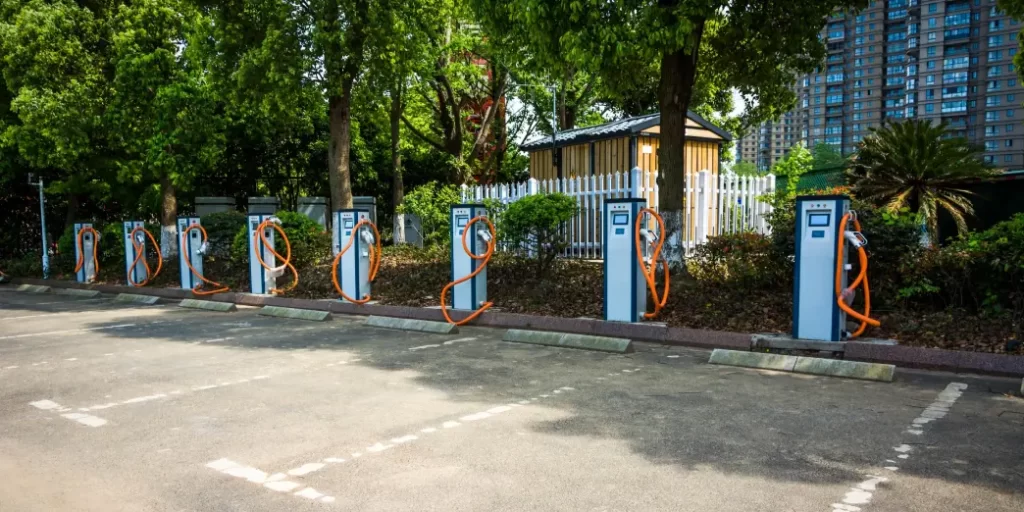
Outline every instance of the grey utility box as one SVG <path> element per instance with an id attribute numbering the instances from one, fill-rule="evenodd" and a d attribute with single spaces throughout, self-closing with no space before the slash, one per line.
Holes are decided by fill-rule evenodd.
<path id="1" fill-rule="evenodd" d="M 235 199 L 232 197 L 195 197 L 195 212 L 197 216 L 203 216 L 209 214 L 235 210 Z"/>
<path id="2" fill-rule="evenodd" d="M 250 197 L 248 200 L 248 215 L 272 215 L 277 213 L 280 208 L 280 202 L 278 198 L 274 197 Z"/>
<path id="3" fill-rule="evenodd" d="M 378 224 L 378 218 L 376 214 L 376 198 L 371 196 L 357 196 L 353 198 L 353 208 L 355 209 L 368 210 L 371 222 L 372 222 L 380 228 Z"/>
<path id="4" fill-rule="evenodd" d="M 328 200 L 324 197 L 300 197 L 297 202 L 298 212 L 306 216 L 315 221 L 325 228 L 327 227 L 327 208 Z"/>

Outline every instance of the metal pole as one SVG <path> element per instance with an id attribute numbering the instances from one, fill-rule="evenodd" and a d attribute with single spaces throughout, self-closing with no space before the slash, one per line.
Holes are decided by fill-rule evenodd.
<path id="1" fill-rule="evenodd" d="M 46 229 L 45 206 L 44 182 L 41 176 L 38 182 L 40 203 L 41 225 L 42 256 L 43 278 L 48 280 L 49 268 L 48 247 Z"/>
<path id="2" fill-rule="evenodd" d="M 556 157 L 557 149 L 558 118 L 557 111 L 557 88 L 552 86 L 552 139 L 552 161 L 553 165 L 557 160 L 557 165 L 555 169 L 555 177 L 559 179 L 562 177 L 561 170 L 562 169 L 561 160 Z M 560 180 L 556 180 L 559 185 L 560 188 Z"/>

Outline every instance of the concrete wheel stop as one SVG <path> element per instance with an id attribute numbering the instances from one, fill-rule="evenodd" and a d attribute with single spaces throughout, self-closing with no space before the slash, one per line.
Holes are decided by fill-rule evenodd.
<path id="1" fill-rule="evenodd" d="M 126 293 L 120 293 L 113 299 L 118 302 L 125 302 L 150 305 L 156 304 L 160 299 L 160 297 L 156 296 Z"/>
<path id="2" fill-rule="evenodd" d="M 569 333 L 524 330 L 518 329 L 509 329 L 503 337 L 503 341 L 588 350 L 617 353 L 633 353 L 632 341 L 628 339 Z"/>
<path id="3" fill-rule="evenodd" d="M 330 318 L 330 312 L 317 310 L 291 308 L 276 306 L 264 306 L 259 310 L 258 314 L 262 316 L 267 316 L 280 318 L 293 319 L 312 321 L 324 321 Z"/>
<path id="4" fill-rule="evenodd" d="M 237 310 L 236 304 L 231 303 L 194 299 L 184 299 L 179 303 L 179 307 L 221 312 L 233 312 Z"/>
<path id="5" fill-rule="evenodd" d="M 52 292 L 58 295 L 87 298 L 94 298 L 99 296 L 101 292 L 97 290 L 70 288 L 55 288 Z"/>
<path id="6" fill-rule="evenodd" d="M 445 322 L 432 321 L 380 316 L 370 316 L 365 320 L 365 325 L 373 327 L 420 332 L 442 334 L 453 334 L 458 333 L 458 326 Z"/>
<path id="7" fill-rule="evenodd" d="M 19 292 L 38 293 L 45 293 L 51 291 L 49 286 L 26 284 L 22 284 L 15 290 Z"/>
<path id="8" fill-rule="evenodd" d="M 714 349 L 709 360 L 709 364 L 723 365 L 837 377 L 886 382 L 893 381 L 895 365 L 809 357 L 757 352 L 749 352 L 720 349 Z"/>

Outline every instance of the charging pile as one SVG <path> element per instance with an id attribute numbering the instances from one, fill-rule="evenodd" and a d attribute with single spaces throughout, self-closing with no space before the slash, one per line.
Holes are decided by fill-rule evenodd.
<path id="1" fill-rule="evenodd" d="M 205 277 L 203 273 L 203 257 L 208 251 L 208 235 L 205 229 L 201 225 L 199 219 L 194 217 L 178 218 L 178 230 L 181 234 L 179 249 L 179 265 L 181 284 L 182 288 L 191 290 L 193 294 L 200 296 L 206 296 L 229 291 L 228 287 Z M 207 284 L 211 288 L 204 288 Z"/>
<path id="2" fill-rule="evenodd" d="M 836 342 L 861 335 L 869 325 L 880 326 L 879 321 L 870 318 L 870 289 L 867 276 L 868 260 L 865 248 L 867 241 L 860 231 L 861 227 L 855 212 L 849 209 L 850 199 L 845 196 L 800 196 L 796 202 L 796 252 L 795 261 L 793 338 Z M 848 286 L 848 272 L 853 268 L 848 262 L 848 245 L 857 251 L 859 273 Z M 864 313 L 857 312 L 852 306 L 858 287 L 864 287 Z M 859 326 L 852 334 L 845 331 L 847 315 L 859 321 Z M 852 223 L 853 230 L 848 229 Z"/>
<path id="3" fill-rule="evenodd" d="M 333 226 L 333 248 L 335 255 L 331 269 L 332 282 L 337 292 L 345 301 L 356 304 L 365 304 L 371 300 L 371 284 L 375 279 L 380 265 L 382 249 L 379 233 L 375 224 L 369 220 L 368 210 L 343 209 L 335 212 Z"/>
<path id="4" fill-rule="evenodd" d="M 145 229 L 143 221 L 127 221 L 122 224 L 125 241 L 126 282 L 132 287 L 142 287 L 150 282 L 158 275 L 162 268 L 163 258 L 159 244 L 149 231 Z M 153 272 L 146 258 L 146 242 L 147 236 L 156 253 L 157 259 L 157 269 Z"/>
<path id="5" fill-rule="evenodd" d="M 486 267 L 494 252 L 496 243 L 494 226 L 486 216 L 486 211 L 483 205 L 477 204 L 452 205 L 451 212 L 452 281 L 442 289 L 440 300 L 442 313 L 447 322 L 461 326 L 474 320 L 493 305 L 487 298 Z M 460 321 L 452 320 L 447 309 L 447 295 L 453 288 L 452 309 L 474 311 Z"/>
<path id="6" fill-rule="evenodd" d="M 299 277 L 297 271 L 291 262 L 291 245 L 286 234 L 280 225 L 280 221 L 277 217 L 269 215 L 250 215 L 248 219 L 249 235 L 251 242 L 249 249 L 250 257 L 250 269 L 251 291 L 256 294 L 283 294 L 295 288 L 299 282 Z M 277 278 L 284 274 L 286 269 L 291 271 L 293 278 L 292 282 L 284 288 L 277 288 Z M 280 235 L 285 245 L 285 254 L 282 255 L 275 250 L 275 235 Z M 280 265 L 276 262 L 281 259 Z"/>
<path id="7" fill-rule="evenodd" d="M 75 239 L 75 251 L 76 265 L 74 271 L 76 275 L 76 281 L 82 283 L 89 283 L 94 282 L 99 271 L 98 252 L 99 234 L 93 227 L 91 223 L 76 223 L 73 228 L 76 234 Z"/>

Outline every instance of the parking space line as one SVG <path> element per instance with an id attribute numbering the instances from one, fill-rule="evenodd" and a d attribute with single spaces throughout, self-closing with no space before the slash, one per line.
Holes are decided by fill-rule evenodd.
<path id="1" fill-rule="evenodd" d="M 99 427 L 107 424 L 107 420 L 91 415 L 80 413 L 69 412 L 71 409 L 53 401 L 46 399 L 30 402 L 30 405 L 44 411 L 51 411 L 59 413 L 62 417 L 90 427 Z"/>
<path id="2" fill-rule="evenodd" d="M 222 458 L 206 464 L 206 467 L 230 476 L 244 479 L 250 482 L 258 484 L 268 489 L 279 492 L 292 492 L 304 485 L 286 480 L 286 476 L 280 473 L 269 475 L 265 472 L 253 467 L 243 465 L 228 459 Z M 306 487 L 292 494 L 296 496 L 326 503 L 334 502 L 334 498 L 319 492 L 311 487 Z"/>
<path id="3" fill-rule="evenodd" d="M 923 412 L 915 419 L 911 423 L 903 433 L 912 435 L 916 437 L 924 434 L 924 426 L 946 416 L 950 409 L 961 396 L 968 385 L 960 382 L 951 382 Z M 861 512 L 864 506 L 870 503 L 879 484 L 888 482 L 889 478 L 875 475 L 867 474 L 864 481 L 857 484 L 846 493 L 840 503 L 835 503 L 831 505 L 833 512 Z M 897 458 L 903 460 L 909 459 L 912 446 L 905 443 L 891 448 L 898 454 Z M 882 469 L 891 472 L 897 472 L 899 468 L 894 460 L 886 459 Z"/>

